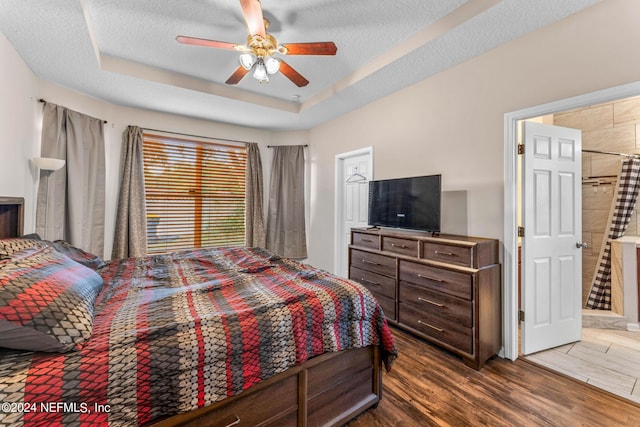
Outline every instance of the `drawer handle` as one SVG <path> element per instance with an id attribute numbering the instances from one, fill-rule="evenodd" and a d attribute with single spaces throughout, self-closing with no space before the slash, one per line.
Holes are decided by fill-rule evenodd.
<path id="1" fill-rule="evenodd" d="M 363 282 L 373 285 L 380 285 L 380 283 L 365 279 L 366 278 L 360 278 L 361 282 Z"/>
<path id="2" fill-rule="evenodd" d="M 450 252 L 445 252 L 436 250 L 433 252 L 437 255 L 454 256 L 455 256 L 454 254 Z"/>
<path id="3" fill-rule="evenodd" d="M 239 424 L 241 420 L 240 419 L 236 414 L 235 418 L 236 417 L 235 421 L 234 421 L 229 424 L 228 423 L 226 427 L 231 427 Z"/>
<path id="4" fill-rule="evenodd" d="M 405 249 L 409 247 L 403 244 L 398 245 L 393 243 L 391 245 L 392 247 L 396 247 Z"/>
<path id="5" fill-rule="evenodd" d="M 373 241 L 369 239 L 365 239 L 363 238 L 359 240 L 362 242 L 371 243 L 373 243 Z"/>
<path id="6" fill-rule="evenodd" d="M 418 320 L 418 323 L 422 325 L 426 326 L 439 332 L 444 332 L 444 329 L 439 328 L 422 321 L 423 320 Z"/>
<path id="7" fill-rule="evenodd" d="M 433 278 L 428 276 L 424 276 L 420 274 L 417 274 L 418 277 L 421 278 L 437 282 L 442 283 L 446 283 L 446 281 L 441 279 Z"/>
<path id="8" fill-rule="evenodd" d="M 375 265 L 379 265 L 381 264 L 371 261 L 370 261 L 366 259 L 362 259 L 362 262 L 368 264 Z"/>
<path id="9" fill-rule="evenodd" d="M 441 308 L 445 307 L 444 304 L 437 303 L 433 301 L 427 299 L 421 298 L 423 297 L 418 297 L 417 299 L 422 302 L 424 302 Z"/>

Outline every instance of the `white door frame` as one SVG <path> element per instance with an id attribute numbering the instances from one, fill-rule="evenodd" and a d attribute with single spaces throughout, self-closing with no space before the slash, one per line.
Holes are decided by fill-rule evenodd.
<path id="1" fill-rule="evenodd" d="M 504 245 L 503 268 L 503 349 L 500 355 L 511 360 L 516 360 L 518 356 L 518 326 L 517 263 L 517 228 L 518 224 L 517 211 L 518 196 L 517 179 L 517 122 L 521 120 L 611 101 L 628 97 L 640 95 L 640 81 L 627 84 L 582 95 L 507 113 L 504 116 Z"/>
<path id="2" fill-rule="evenodd" d="M 333 271 L 337 274 L 340 262 L 340 250 L 339 246 L 343 238 L 341 238 L 345 231 L 343 230 L 344 218 L 342 202 L 344 194 L 344 188 L 343 184 L 345 179 L 342 172 L 343 170 L 342 165 L 346 159 L 362 155 L 368 155 L 370 160 L 370 175 L 372 180 L 374 176 L 373 171 L 373 147 L 369 146 L 363 148 L 335 155 L 335 183 L 334 218 L 334 262 Z"/>

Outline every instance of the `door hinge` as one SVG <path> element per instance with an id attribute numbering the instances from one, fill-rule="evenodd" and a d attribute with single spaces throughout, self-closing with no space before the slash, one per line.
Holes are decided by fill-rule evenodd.
<path id="1" fill-rule="evenodd" d="M 525 231 L 524 227 L 519 226 L 517 229 L 517 233 L 518 237 L 524 237 L 525 235 Z"/>
<path id="2" fill-rule="evenodd" d="M 518 144 L 517 149 L 517 153 L 520 155 L 524 154 L 525 147 L 524 144 Z"/>
<path id="3" fill-rule="evenodd" d="M 519 316 L 519 321 L 524 321 L 525 319 L 525 314 L 523 310 L 520 310 L 518 314 Z"/>

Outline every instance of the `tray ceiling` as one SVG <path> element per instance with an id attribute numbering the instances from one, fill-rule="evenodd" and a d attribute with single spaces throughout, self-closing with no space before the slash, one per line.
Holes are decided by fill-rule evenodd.
<path id="1" fill-rule="evenodd" d="M 262 0 L 264 15 L 271 21 L 270 32 L 282 43 L 322 41 L 334 41 L 338 47 L 337 56 L 287 56 L 286 61 L 311 82 L 301 89 L 279 74 L 272 76 L 269 83 L 259 83 L 248 75 L 235 87 L 223 83 L 238 66 L 238 52 L 178 44 L 175 39 L 178 34 L 243 44 L 246 39 L 246 28 L 238 0 L 46 0 L 5 0 L 0 3 L 0 29 L 34 73 L 41 78 L 117 105 L 128 106 L 265 129 L 308 129 L 470 59 L 594 4 L 598 0 L 399 0 L 394 2 L 378 0 L 305 0 Z"/>

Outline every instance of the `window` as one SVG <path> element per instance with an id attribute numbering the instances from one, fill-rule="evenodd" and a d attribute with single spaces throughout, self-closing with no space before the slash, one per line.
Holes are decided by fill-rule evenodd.
<path id="1" fill-rule="evenodd" d="M 198 141 L 144 133 L 144 159 L 145 193 L 147 216 L 148 253 L 162 253 L 180 249 L 222 246 L 243 245 L 245 240 L 244 214 L 245 210 L 245 189 L 246 147 Z"/>

